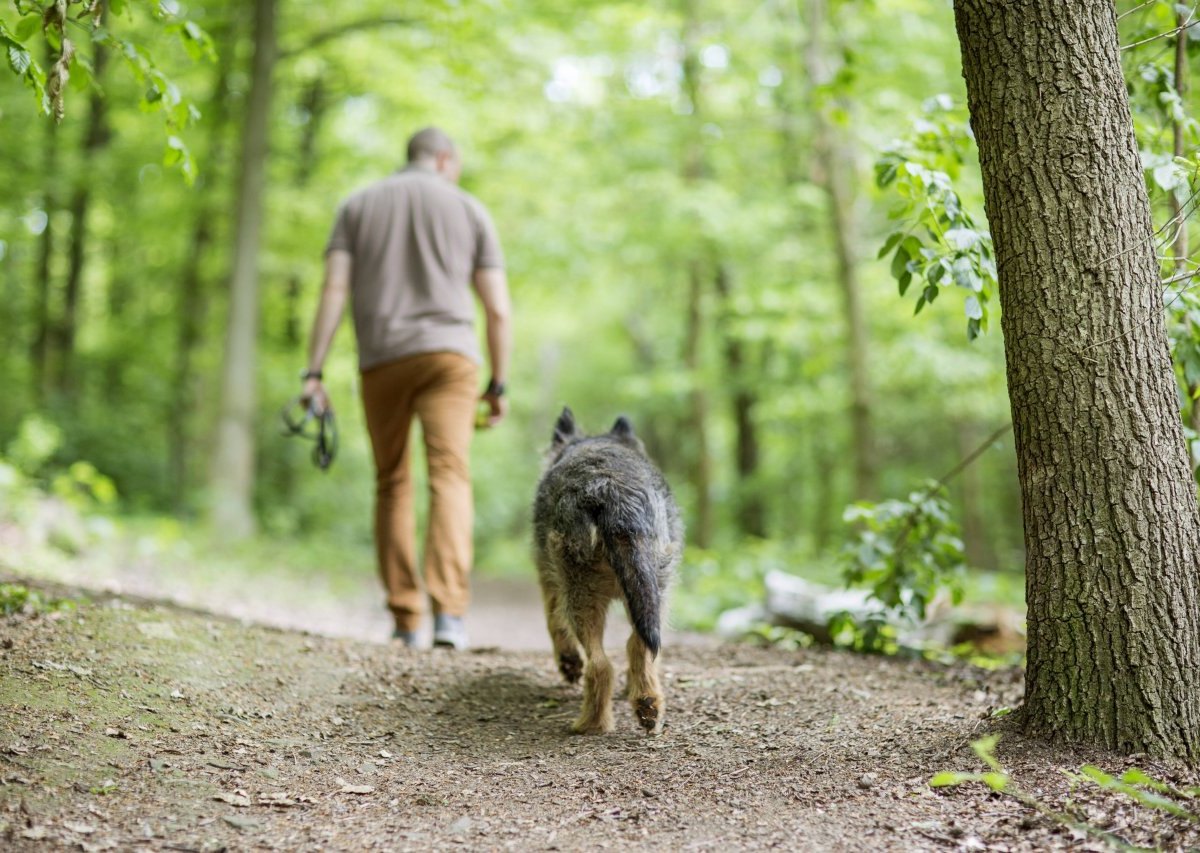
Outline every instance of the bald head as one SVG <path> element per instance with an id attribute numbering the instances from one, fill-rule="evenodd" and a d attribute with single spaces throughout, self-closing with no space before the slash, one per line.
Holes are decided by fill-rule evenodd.
<path id="1" fill-rule="evenodd" d="M 407 155 L 409 164 L 415 164 L 432 170 L 453 183 L 457 183 L 461 173 L 461 161 L 454 143 L 446 133 L 435 127 L 427 127 L 414 134 L 408 142 Z"/>
<path id="2" fill-rule="evenodd" d="M 440 154 L 456 154 L 456 149 L 453 142 L 446 133 L 435 127 L 427 127 L 415 133 L 408 142 L 407 151 L 407 158 L 410 163 L 422 160 L 432 160 Z"/>

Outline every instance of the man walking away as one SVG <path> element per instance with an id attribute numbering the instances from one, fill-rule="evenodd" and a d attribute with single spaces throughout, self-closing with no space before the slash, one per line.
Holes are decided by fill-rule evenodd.
<path id="1" fill-rule="evenodd" d="M 394 639 L 414 646 L 425 603 L 417 568 L 413 483 L 410 472 L 410 427 L 414 416 L 421 421 L 429 473 L 429 520 L 424 553 L 424 582 L 434 612 L 434 645 L 458 649 L 466 647 L 465 617 L 469 601 L 469 574 L 473 559 L 473 503 L 468 457 L 478 399 L 487 403 L 487 424 L 496 425 L 506 414 L 505 384 L 511 345 L 510 302 L 500 243 L 489 213 L 477 199 L 457 186 L 462 162 L 452 141 L 441 129 L 425 128 L 409 139 L 407 167 L 351 195 L 340 207 L 326 250 L 324 285 L 311 336 L 303 394 L 319 411 L 330 405 L 320 372 L 348 296 L 351 302 L 366 416 L 376 467 L 375 539 L 379 569 L 395 624 Z M 491 380 L 478 398 L 480 352 L 474 322 L 473 288 L 484 308 Z"/>

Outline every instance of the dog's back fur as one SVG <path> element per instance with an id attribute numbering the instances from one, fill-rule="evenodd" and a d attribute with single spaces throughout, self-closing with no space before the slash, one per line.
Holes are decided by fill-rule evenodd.
<path id="1" fill-rule="evenodd" d="M 589 437 L 578 433 L 571 410 L 565 408 L 556 425 L 547 468 L 538 487 L 534 508 L 534 541 L 549 627 L 560 669 L 569 682 L 585 675 L 585 709 L 575 727 L 578 732 L 611 730 L 611 670 L 602 648 L 604 616 L 612 598 L 622 597 L 636 633 L 630 640 L 630 697 L 642 725 L 653 732 L 661 729 L 663 702 L 654 663 L 660 648 L 664 595 L 682 554 L 683 530 L 679 512 L 666 480 L 649 459 L 628 421 L 620 417 L 608 433 Z M 580 646 L 588 662 L 583 670 Z"/>

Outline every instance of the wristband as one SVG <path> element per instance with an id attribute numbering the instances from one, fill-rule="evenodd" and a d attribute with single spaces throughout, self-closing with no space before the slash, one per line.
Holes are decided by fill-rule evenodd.
<path id="1" fill-rule="evenodd" d="M 493 377 L 489 382 L 485 391 L 485 396 L 490 396 L 499 397 L 505 395 L 506 387 L 505 383 L 497 382 Z"/>
<path id="2" fill-rule="evenodd" d="M 322 380 L 323 375 L 321 370 L 312 370 L 306 369 L 300 374 L 300 378 L 306 381 L 311 379 Z"/>

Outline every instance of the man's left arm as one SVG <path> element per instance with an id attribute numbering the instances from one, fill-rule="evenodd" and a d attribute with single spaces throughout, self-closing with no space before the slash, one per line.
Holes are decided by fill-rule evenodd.
<path id="1" fill-rule="evenodd" d="M 319 413 L 331 407 L 322 380 L 322 368 L 343 312 L 349 294 L 353 257 L 350 252 L 340 249 L 332 249 L 326 253 L 324 281 L 321 296 L 310 336 L 308 358 L 302 398 L 313 403 Z"/>

